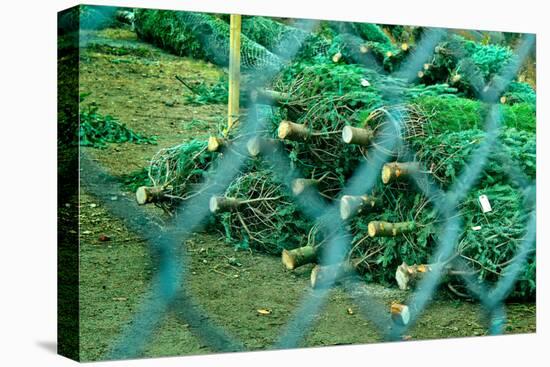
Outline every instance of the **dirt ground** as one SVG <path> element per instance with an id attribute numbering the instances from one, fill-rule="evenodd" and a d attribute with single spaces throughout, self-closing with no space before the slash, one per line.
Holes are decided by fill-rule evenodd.
<path id="1" fill-rule="evenodd" d="M 111 114 L 138 133 L 158 136 L 158 145 L 112 144 L 104 149 L 85 148 L 84 152 L 90 155 L 113 175 L 128 174 L 147 166 L 150 158 L 160 149 L 181 143 L 194 137 L 205 138 L 223 123 L 226 109 L 224 105 L 189 106 L 185 102 L 183 93 L 189 93 L 175 78 L 176 73 L 190 79 L 215 82 L 222 73 L 220 69 L 204 62 L 172 56 L 137 40 L 130 30 L 106 30 L 99 32 L 87 32 L 84 38 L 111 45 L 105 48 L 84 48 L 81 53 L 80 93 L 91 93 L 84 101 L 84 105 L 95 102 L 101 114 Z M 182 245 L 190 260 L 187 283 L 183 284 L 201 305 L 207 317 L 252 350 L 265 349 L 273 345 L 305 296 L 309 291 L 309 266 L 291 272 L 284 269 L 279 258 L 254 252 L 236 251 L 217 234 L 196 233 Z M 131 321 L 149 288 L 155 269 L 144 240 L 129 231 L 122 222 L 110 215 L 102 203 L 83 192 L 80 204 L 80 256 L 81 359 L 87 361 L 106 358 L 121 332 Z M 357 307 L 344 291 L 337 289 L 331 291 L 327 304 L 316 316 L 314 325 L 301 346 L 315 346 L 379 342 L 381 338 L 375 327 L 357 313 Z M 487 331 L 480 307 L 477 303 L 454 299 L 442 292 L 436 297 L 406 338 L 410 340 L 486 335 Z M 190 327 L 172 314 L 167 314 L 147 345 L 144 356 L 164 356 L 211 353 L 210 347 L 203 344 Z M 508 304 L 506 333 L 533 333 L 536 329 L 535 304 Z M 369 290 L 389 307 L 392 301 L 406 301 L 407 292 L 370 284 Z M 155 208 L 146 208 L 156 215 L 163 215 Z M 261 308 L 271 312 L 266 315 L 258 314 Z"/>

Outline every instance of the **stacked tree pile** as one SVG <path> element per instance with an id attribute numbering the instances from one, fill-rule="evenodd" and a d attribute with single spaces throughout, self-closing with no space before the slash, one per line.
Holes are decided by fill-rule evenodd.
<path id="1" fill-rule="evenodd" d="M 411 171 L 423 169 L 444 189 L 450 188 L 485 138 L 485 133 L 478 130 L 456 131 L 445 135 L 432 135 L 412 144 L 417 153 L 413 162 L 403 163 L 399 162 L 386 164 L 381 171 L 381 182 L 386 184 L 379 192 L 384 204 L 373 207 L 365 200 L 358 201 L 356 197 L 343 197 L 340 203 L 343 220 L 352 217 L 350 223 L 355 234 L 350 258 L 360 258 L 359 265 L 368 276 L 376 280 L 390 282 L 394 276 L 388 269 L 394 269 L 402 262 L 409 264 L 423 264 L 430 259 L 437 243 L 437 233 L 441 233 L 443 222 L 424 195 L 416 189 L 409 179 Z M 463 228 L 455 254 L 467 260 L 481 279 L 496 280 L 513 257 L 525 233 L 527 215 L 532 208 L 524 205 L 522 191 L 514 177 L 508 177 L 509 170 L 516 168 L 524 172 L 529 179 L 535 179 L 535 138 L 533 134 L 506 128 L 499 138 L 502 143 L 495 146 L 476 186 L 462 203 L 459 211 L 463 221 Z M 532 295 L 533 274 L 531 267 L 522 276 L 520 296 Z M 479 201 L 483 195 L 487 198 L 492 208 L 489 212 L 485 212 Z M 515 159 L 513 168 L 505 157 Z M 443 200 L 442 196 L 433 200 Z"/>
<path id="2" fill-rule="evenodd" d="M 402 269 L 401 274 L 419 274 L 429 271 L 428 261 L 436 249 L 443 222 L 430 201 L 443 198 L 427 198 L 411 178 L 415 174 L 427 175 L 442 190 L 453 189 L 457 179 L 488 137 L 483 131 L 489 107 L 473 98 L 472 86 L 454 81 L 449 76 L 465 66 L 449 43 L 458 42 L 467 54 L 471 65 L 478 67 L 485 81 L 495 75 L 510 59 L 512 52 L 501 47 L 481 45 L 454 36 L 440 45 L 433 62 L 425 68 L 420 80 L 431 84 L 409 84 L 404 81 L 383 75 L 375 70 L 356 65 L 341 52 L 343 59 L 328 57 L 335 50 L 323 51 L 316 57 L 303 59 L 285 68 L 267 89 L 259 91 L 252 100 L 270 105 L 267 125 L 262 139 L 252 139 L 246 144 L 252 160 L 221 196 L 210 198 L 210 210 L 218 219 L 218 226 L 228 241 L 242 248 L 253 247 L 269 253 L 282 253 L 284 263 L 290 269 L 317 261 L 329 232 L 322 224 L 312 225 L 295 205 L 296 197 L 308 187 L 315 187 L 328 202 L 339 205 L 341 215 L 353 233 L 352 248 L 345 264 L 324 264 L 340 270 L 356 269 L 368 279 L 393 283 L 396 269 Z M 514 168 L 535 179 L 535 93 L 516 81 L 506 92 L 506 104 L 500 106 L 502 130 L 495 143 L 491 143 L 491 153 L 478 181 L 459 206 L 463 227 L 454 257 L 466 260 L 480 280 L 497 280 L 512 259 L 525 232 L 525 221 L 532 207 L 524 203 L 520 182 L 507 174 L 512 171 L 508 156 L 516 161 Z M 161 153 L 151 165 L 152 187 L 163 188 L 146 197 L 157 197 L 153 202 L 168 202 L 167 211 L 198 191 L 195 187 L 204 172 L 230 148 L 234 140 L 246 133 L 237 129 L 224 136 L 212 136 L 208 142 L 186 144 Z M 384 149 L 383 140 L 396 139 L 398 144 L 385 153 L 389 160 L 382 168 L 375 190 L 356 196 L 342 195 L 341 190 L 359 165 L 375 151 Z M 349 39 L 397 48 L 405 55 L 407 51 L 395 44 L 396 37 L 378 27 L 362 28 L 355 26 L 354 32 L 338 33 L 338 27 L 331 26 L 331 47 L 349 47 Z M 282 53 L 272 41 L 276 34 L 288 34 L 288 25 L 273 26 L 273 20 L 245 20 L 245 29 L 256 44 L 263 44 L 267 52 Z M 268 159 L 259 164 L 265 144 L 289 156 L 295 178 L 287 189 L 283 177 L 274 176 Z M 531 259 L 516 288 L 518 296 L 534 295 L 534 258 Z M 318 279 L 331 270 L 316 267 L 312 274 L 312 284 L 319 284 Z M 409 35 L 401 35 L 411 41 L 422 31 L 413 29 Z M 491 211 L 480 205 L 482 195 L 491 203 Z M 387 130 L 392 119 L 398 122 L 397 128 Z M 442 259 L 450 269 L 453 259 Z M 302 31 L 296 30 L 297 39 L 303 37 Z"/>
<path id="3" fill-rule="evenodd" d="M 369 145 L 384 129 L 384 108 L 387 104 L 386 96 L 390 94 L 394 98 L 399 98 L 404 103 L 420 96 L 441 96 L 455 91 L 446 85 L 436 85 L 428 87 L 409 85 L 402 80 L 381 75 L 370 69 L 356 65 L 327 63 L 315 64 L 299 63 L 284 71 L 274 84 L 275 89 L 284 94 L 291 96 L 273 116 L 271 130 L 272 137 L 282 139 L 292 161 L 305 178 L 320 180 L 321 193 L 330 198 L 336 197 L 344 183 L 354 170 L 367 151 L 362 147 Z M 405 141 L 423 135 L 423 120 L 415 106 L 402 104 L 401 106 L 393 106 L 393 110 L 401 110 L 407 115 L 401 138 Z M 355 145 L 349 144 L 342 140 L 342 133 L 346 126 L 363 127 L 367 122 L 371 124 L 369 133 L 364 136 L 364 144 Z"/>
<path id="4" fill-rule="evenodd" d="M 492 80 L 511 60 L 514 54 L 510 47 L 496 44 L 484 44 L 466 39 L 458 35 L 452 34 L 443 42 L 436 47 L 432 60 L 424 64 L 423 69 L 418 71 L 418 76 L 422 83 L 426 84 L 441 83 L 447 83 L 455 87 L 466 97 L 475 98 L 484 90 L 478 90 L 477 84 L 484 86 Z M 510 84 L 507 91 L 501 98 L 501 102 L 511 104 L 519 102 L 527 102 L 535 106 L 535 93 L 532 87 L 524 82 L 515 81 Z"/>

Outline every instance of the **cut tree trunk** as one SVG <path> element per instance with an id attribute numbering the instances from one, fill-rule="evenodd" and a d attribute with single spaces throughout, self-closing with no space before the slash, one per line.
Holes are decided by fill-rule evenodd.
<path id="1" fill-rule="evenodd" d="M 416 286 L 424 277 L 438 267 L 441 267 L 442 282 L 448 281 L 449 276 L 475 276 L 479 271 L 456 270 L 450 263 L 444 264 L 439 263 L 431 264 L 416 264 L 409 266 L 404 262 L 397 267 L 395 277 L 397 283 L 400 289 L 406 290 Z M 454 292 L 456 290 L 450 289 Z"/>
<path id="2" fill-rule="evenodd" d="M 261 154 L 270 154 L 276 150 L 279 145 L 277 140 L 255 136 L 247 141 L 246 147 L 248 152 L 252 157 L 256 157 Z"/>
<path id="3" fill-rule="evenodd" d="M 419 171 L 419 167 L 418 163 L 414 162 L 395 162 L 384 164 L 381 175 L 383 184 L 387 184 L 391 182 L 398 181 L 409 178 L 413 174 Z"/>
<path id="4" fill-rule="evenodd" d="M 217 213 L 224 212 L 237 209 L 242 203 L 242 201 L 236 198 L 224 197 L 212 196 L 209 202 L 209 208 L 212 213 Z"/>
<path id="5" fill-rule="evenodd" d="M 263 89 L 257 89 L 252 91 L 250 96 L 253 103 L 265 104 L 270 105 L 282 105 L 291 100 L 291 95 L 288 93 L 271 90 Z"/>
<path id="6" fill-rule="evenodd" d="M 412 232 L 416 227 L 414 222 L 403 222 L 393 223 L 382 221 L 371 221 L 368 225 L 368 233 L 370 237 L 392 237 Z"/>
<path id="7" fill-rule="evenodd" d="M 381 200 L 370 195 L 353 196 L 351 195 L 343 195 L 340 201 L 340 215 L 343 220 L 347 220 L 355 214 L 367 209 L 371 209 L 377 207 L 381 205 Z"/>
<path id="8" fill-rule="evenodd" d="M 136 194 L 136 200 L 139 205 L 143 205 L 148 203 L 152 203 L 162 201 L 164 198 L 164 187 L 160 186 L 150 187 L 142 186 L 137 189 Z"/>
<path id="9" fill-rule="evenodd" d="M 308 127 L 302 124 L 298 124 L 290 121 L 283 121 L 279 124 L 278 131 L 278 138 L 295 141 L 305 141 L 309 139 L 312 134 Z"/>
<path id="10" fill-rule="evenodd" d="M 208 140 L 208 151 L 212 152 L 216 152 L 220 151 L 223 147 L 227 146 L 229 142 L 228 140 L 223 138 L 214 136 L 210 136 Z"/>
<path id="11" fill-rule="evenodd" d="M 342 138 L 345 143 L 350 144 L 365 146 L 370 145 L 374 137 L 374 133 L 372 129 L 368 127 L 364 128 L 358 128 L 350 126 L 345 126 L 342 131 Z"/>
<path id="12" fill-rule="evenodd" d="M 291 184 L 292 191 L 295 196 L 299 195 L 305 191 L 308 188 L 316 187 L 319 183 L 319 180 L 315 179 L 311 179 L 299 178 L 298 179 L 294 179 Z"/>
<path id="13" fill-rule="evenodd" d="M 341 52 L 337 52 L 337 53 L 333 55 L 332 60 L 335 63 L 337 63 L 341 60 L 343 56 Z"/>
<path id="14" fill-rule="evenodd" d="M 402 304 L 396 303 L 392 303 L 390 310 L 392 320 L 397 324 L 404 326 L 408 324 L 410 320 L 410 312 L 408 306 Z"/>
<path id="15" fill-rule="evenodd" d="M 310 283 L 312 288 L 316 288 L 326 286 L 329 284 L 329 280 L 332 279 L 336 282 L 344 278 L 351 276 L 355 274 L 355 268 L 353 264 L 349 261 L 345 261 L 337 264 L 323 265 L 317 265 L 312 269 L 310 277 Z"/>
<path id="16" fill-rule="evenodd" d="M 422 264 L 418 265 L 414 264 L 415 265 L 409 266 L 404 262 L 397 267 L 395 278 L 400 289 L 405 290 L 409 289 L 414 286 L 417 282 L 423 278 L 425 274 L 432 271 L 432 266 Z"/>
<path id="17" fill-rule="evenodd" d="M 317 258 L 317 251 L 315 247 L 311 246 L 306 246 L 298 248 L 292 250 L 288 250 L 284 249 L 282 252 L 282 262 L 288 270 L 292 270 L 303 265 L 312 263 L 316 262 Z"/>

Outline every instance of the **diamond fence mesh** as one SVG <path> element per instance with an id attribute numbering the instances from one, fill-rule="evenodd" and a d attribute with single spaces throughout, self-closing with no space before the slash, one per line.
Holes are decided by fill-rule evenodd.
<path id="1" fill-rule="evenodd" d="M 247 144 L 251 138 L 266 139 L 266 120 L 261 111 L 264 107 L 249 101 L 247 118 L 239 123 L 243 133 L 232 142 L 232 149 L 226 152 L 222 164 L 211 167 L 208 179 L 178 207 L 171 223 L 161 226 L 132 200 L 126 199 L 111 201 L 110 197 L 122 191 L 117 181 L 85 154 L 81 153 L 81 185 L 132 230 L 148 241 L 150 254 L 158 264 L 149 292 L 107 357 L 111 359 L 139 357 L 166 314 L 171 313 L 189 325 L 192 332 L 214 351 L 222 352 L 246 350 L 244 344 L 210 321 L 202 307 L 186 290 L 189 260 L 180 244 L 201 228 L 210 215 L 209 204 L 210 197 L 222 195 L 249 158 Z M 475 185 L 493 150 L 497 149 L 502 117 L 498 102 L 502 94 L 519 69 L 534 43 L 534 35 L 525 35 L 519 44 L 510 62 L 486 85 L 474 68 L 462 75 L 472 86 L 478 99 L 489 106 L 485 117 L 485 139 L 472 153 L 460 175 L 444 190 L 435 182 L 428 169 L 414 170 L 412 177 L 416 187 L 434 207 L 442 219 L 436 248 L 429 263 L 434 265 L 406 301 L 410 311 L 410 322 L 403 325 L 393 322 L 386 306 L 361 289 L 363 282 L 358 275 L 339 281 L 339 272 L 329 274 L 323 285 L 306 293 L 273 348 L 296 348 L 314 323 L 316 312 L 324 306 L 331 288 L 340 287 L 350 294 L 362 316 L 371 321 L 385 340 L 398 340 L 412 327 L 429 304 L 444 274 L 444 262 L 453 256 L 463 225 L 458 207 Z M 506 167 L 509 178 L 521 193 L 525 210 L 529 213 L 519 248 L 497 283 L 492 286 L 480 284 L 472 275 L 469 263 L 459 260 L 461 273 L 468 290 L 477 297 L 489 317 L 491 334 L 502 334 L 505 317 L 504 303 L 527 259 L 535 248 L 535 183 L 519 169 L 513 157 L 503 154 L 499 163 Z M 408 112 L 389 110 L 378 141 L 369 150 L 339 195 L 364 195 L 370 192 L 377 181 L 383 165 L 393 159 L 391 154 L 398 146 L 405 156 L 414 157 L 415 153 L 404 138 L 403 126 Z M 300 20 L 297 32 L 280 32 L 269 48 L 285 51 L 285 61 L 264 48 L 245 38 L 242 51 L 253 59 L 244 58 L 245 66 L 253 66 L 250 71 L 251 89 L 261 88 L 267 80 L 272 80 L 299 52 L 318 22 Z M 331 230 L 319 262 L 329 264 L 341 262 L 350 250 L 352 236 L 340 215 L 338 203 L 329 204 L 317 190 L 308 190 L 294 200 L 302 213 L 315 224 L 331 223 Z M 229 54 L 226 23 L 192 13 L 179 13 L 177 20 L 185 23 L 212 60 L 225 64 Z M 448 32 L 442 29 L 426 29 L 415 48 L 391 75 L 410 82 L 418 78 L 417 71 L 433 57 L 434 50 Z M 290 190 L 294 179 L 302 177 L 286 153 L 275 145 L 267 148 L 260 157 Z M 358 52 L 350 55 L 355 62 L 376 69 L 379 74 L 387 73 L 372 55 Z M 388 105 L 400 105 L 402 96 L 394 89 L 384 90 L 384 99 Z M 343 44 L 357 42 L 357 29 L 341 29 Z"/>

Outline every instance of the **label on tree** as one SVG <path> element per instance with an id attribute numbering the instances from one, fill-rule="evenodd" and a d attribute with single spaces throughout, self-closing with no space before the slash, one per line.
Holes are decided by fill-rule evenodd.
<path id="1" fill-rule="evenodd" d="M 482 208 L 483 213 L 490 212 L 492 211 L 492 208 L 488 198 L 486 195 L 480 195 L 479 197 L 479 201 Z"/>

